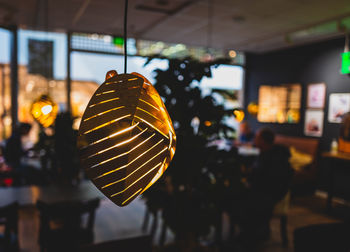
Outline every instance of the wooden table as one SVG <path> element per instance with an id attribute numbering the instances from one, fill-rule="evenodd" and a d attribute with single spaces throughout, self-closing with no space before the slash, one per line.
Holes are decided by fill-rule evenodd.
<path id="1" fill-rule="evenodd" d="M 322 153 L 322 157 L 330 160 L 329 173 L 329 181 L 328 194 L 326 206 L 328 211 L 329 213 L 332 209 L 332 200 L 334 192 L 334 171 L 338 166 L 337 167 L 337 162 L 350 162 L 350 154 L 341 152 L 336 152 L 332 151 L 330 152 L 324 152 Z"/>
<path id="2" fill-rule="evenodd" d="M 48 203 L 54 203 L 62 201 L 87 200 L 97 198 L 101 199 L 105 197 L 90 181 L 83 181 L 78 185 L 76 186 L 64 184 L 58 184 L 46 186 L 30 186 L 16 187 L 0 188 L 0 207 L 12 203 L 16 200 L 21 207 L 30 206 L 35 206 L 37 200 L 41 200 Z"/>

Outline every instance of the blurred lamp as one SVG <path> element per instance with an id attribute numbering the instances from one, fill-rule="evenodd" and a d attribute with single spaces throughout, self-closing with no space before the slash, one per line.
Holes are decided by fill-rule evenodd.
<path id="1" fill-rule="evenodd" d="M 236 121 L 240 122 L 243 121 L 243 120 L 245 116 L 245 114 L 243 110 L 241 109 L 234 109 L 233 112 L 234 118 L 235 116 Z"/>
<path id="2" fill-rule="evenodd" d="M 31 109 L 31 113 L 34 119 L 42 126 L 46 128 L 47 127 L 51 126 L 54 122 L 56 118 L 58 111 L 58 107 L 56 103 L 54 103 L 52 99 L 47 95 L 42 95 L 32 103 Z"/>
<path id="3" fill-rule="evenodd" d="M 147 79 L 138 73 L 126 74 L 119 74 L 115 71 L 109 71 L 106 76 L 106 80 L 97 90 L 91 99 L 85 111 L 79 128 L 78 139 L 81 160 L 87 175 L 99 190 L 103 193 L 118 206 L 125 206 L 151 186 L 166 170 L 175 153 L 176 136 L 171 119 L 157 91 Z"/>
<path id="4" fill-rule="evenodd" d="M 247 110 L 249 114 L 253 116 L 257 116 L 259 107 L 257 103 L 255 102 L 250 102 L 247 107 Z"/>

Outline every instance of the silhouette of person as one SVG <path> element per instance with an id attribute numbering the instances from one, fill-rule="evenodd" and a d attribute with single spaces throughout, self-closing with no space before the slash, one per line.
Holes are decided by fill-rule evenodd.
<path id="1" fill-rule="evenodd" d="M 282 199 L 288 191 L 292 174 L 292 170 L 289 163 L 290 153 L 288 148 L 282 145 L 273 144 L 275 135 L 269 128 L 264 128 L 259 130 L 255 138 L 255 146 L 260 149 L 260 155 L 259 155 L 256 163 L 253 168 L 252 175 L 250 179 L 251 189 L 255 192 L 263 193 L 267 197 L 271 199 L 273 203 L 276 203 Z"/>
<path id="2" fill-rule="evenodd" d="M 27 152 L 23 149 L 22 142 L 22 137 L 26 136 L 28 135 L 30 131 L 32 126 L 30 124 L 26 123 L 20 123 L 18 127 L 14 130 L 12 134 L 7 140 L 4 149 L 4 157 L 7 164 L 12 168 L 14 173 L 19 176 L 19 177 L 24 178 L 27 171 L 26 170 L 27 166 L 21 162 L 22 158 L 26 155 Z"/>
<path id="3" fill-rule="evenodd" d="M 250 175 L 247 179 L 247 191 L 236 203 L 237 205 L 232 208 L 233 218 L 236 218 L 241 230 L 241 237 L 248 245 L 252 240 L 268 238 L 270 232 L 269 227 L 269 223 L 275 204 L 285 196 L 289 188 L 292 175 L 293 174 L 289 162 L 290 153 L 288 148 L 284 146 L 274 144 L 274 134 L 269 128 L 263 128 L 257 132 L 255 139 L 255 145 L 260 149 L 260 153 L 253 167 Z"/>
<path id="4" fill-rule="evenodd" d="M 240 126 L 239 132 L 239 136 L 238 140 L 237 145 L 242 145 L 248 144 L 252 145 L 253 144 L 255 135 L 250 126 L 248 122 L 246 121 L 244 121 L 240 123 L 239 128 Z"/>

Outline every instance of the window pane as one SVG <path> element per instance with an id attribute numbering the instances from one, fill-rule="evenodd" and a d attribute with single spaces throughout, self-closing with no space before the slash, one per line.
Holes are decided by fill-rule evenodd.
<path id="1" fill-rule="evenodd" d="M 72 111 L 73 115 L 79 118 L 82 117 L 84 111 L 90 99 L 100 84 L 104 82 L 106 73 L 110 70 L 117 70 L 118 73 L 123 73 L 124 69 L 124 57 L 122 56 L 89 53 L 73 52 L 72 55 L 72 91 L 71 95 L 72 101 Z M 144 66 L 147 58 L 135 56 L 128 56 L 128 73 L 137 72 L 145 76 L 149 80 L 154 84 L 154 75 L 153 70 L 158 68 L 163 69 L 168 69 L 168 61 L 166 60 L 156 59 L 146 66 Z M 77 119 L 76 126 L 77 128 L 80 122 Z"/>
<path id="2" fill-rule="evenodd" d="M 10 113 L 11 103 L 10 84 L 11 86 L 10 79 L 10 50 L 11 36 L 11 32 L 5 29 L 0 29 L 0 140 L 3 140 L 9 137 L 11 132 L 11 120 Z"/>
<path id="3" fill-rule="evenodd" d="M 19 83 L 18 106 L 18 113 L 19 121 L 33 123 L 34 121 L 30 111 L 33 101 L 42 95 L 49 95 L 58 106 L 60 112 L 65 111 L 67 99 L 66 90 L 66 54 L 67 50 L 66 39 L 66 34 L 60 33 L 44 32 L 25 30 L 19 30 Z M 38 126 L 35 122 L 34 128 L 31 132 L 31 138 L 34 142 L 38 132 Z"/>

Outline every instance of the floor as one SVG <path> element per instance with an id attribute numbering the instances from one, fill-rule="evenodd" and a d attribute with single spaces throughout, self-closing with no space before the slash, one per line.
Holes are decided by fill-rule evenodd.
<path id="1" fill-rule="evenodd" d="M 316 196 L 299 198 L 293 200 L 288 216 L 288 228 L 289 248 L 282 248 L 279 229 L 279 219 L 275 218 L 271 221 L 271 239 L 263 244 L 258 251 L 265 252 L 276 252 L 293 251 L 293 233 L 294 229 L 304 226 L 313 224 L 337 222 L 345 218 L 349 208 L 341 205 L 337 205 L 334 210 L 332 215 L 325 214 L 325 199 Z M 95 226 L 95 242 L 99 242 L 141 235 L 142 234 L 141 227 L 143 222 L 145 211 L 145 207 L 142 200 L 138 199 L 129 205 L 123 208 L 117 207 L 107 199 L 101 201 L 101 204 L 97 211 Z M 19 230 L 21 251 L 30 252 L 40 251 L 37 243 L 38 237 L 37 237 L 39 225 L 38 212 L 33 208 L 28 208 L 20 210 L 20 217 Z M 167 242 L 172 242 L 173 236 L 168 229 Z M 154 242 L 156 245 L 159 238 L 159 232 L 156 232 Z M 161 230 L 158 227 L 157 231 Z"/>

